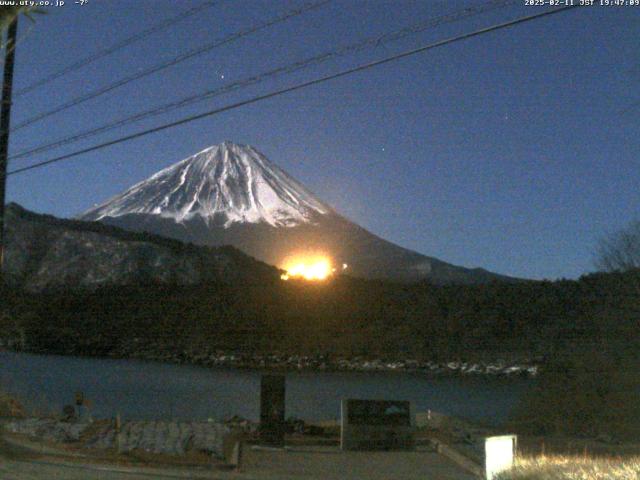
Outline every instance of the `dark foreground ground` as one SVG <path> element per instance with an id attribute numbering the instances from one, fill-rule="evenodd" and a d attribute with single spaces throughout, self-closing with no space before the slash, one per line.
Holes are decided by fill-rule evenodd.
<path id="1" fill-rule="evenodd" d="M 239 471 L 216 468 L 166 466 L 161 468 L 153 467 L 142 468 L 124 465 L 97 463 L 88 458 L 76 459 L 63 458 L 47 453 L 29 453 L 5 444 L 0 444 L 0 477 L 4 480 L 48 480 L 52 479 L 71 480 L 146 480 L 150 478 L 268 480 L 307 479 L 311 480 L 366 479 L 378 480 L 397 479 L 470 480 L 475 478 L 439 454 L 423 449 L 410 452 L 343 452 L 334 446 L 298 446 L 283 450 L 245 449 L 243 465 Z"/>

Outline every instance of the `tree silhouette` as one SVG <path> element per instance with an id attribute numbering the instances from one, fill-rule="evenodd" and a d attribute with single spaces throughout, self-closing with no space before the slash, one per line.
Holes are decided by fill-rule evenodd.
<path id="1" fill-rule="evenodd" d="M 640 221 L 637 220 L 632 222 L 625 228 L 601 239 L 597 251 L 596 265 L 598 269 L 605 271 L 626 271 L 640 268 Z"/>

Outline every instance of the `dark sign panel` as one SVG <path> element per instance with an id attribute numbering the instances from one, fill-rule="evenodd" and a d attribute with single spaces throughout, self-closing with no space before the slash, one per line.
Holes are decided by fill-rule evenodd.
<path id="1" fill-rule="evenodd" d="M 410 401 L 364 400 L 350 399 L 342 401 L 341 447 L 346 450 L 384 450 L 407 449 L 412 448 L 414 444 L 413 433 L 413 420 Z"/>
<path id="2" fill-rule="evenodd" d="M 410 406 L 410 402 L 406 401 L 387 401 L 365 400 L 348 400 L 348 420 L 351 425 L 374 425 L 407 426 L 411 426 Z"/>
<path id="3" fill-rule="evenodd" d="M 261 380 L 260 419 L 260 440 L 262 444 L 271 446 L 280 447 L 284 446 L 285 420 L 285 376 L 275 375 L 264 375 Z"/>

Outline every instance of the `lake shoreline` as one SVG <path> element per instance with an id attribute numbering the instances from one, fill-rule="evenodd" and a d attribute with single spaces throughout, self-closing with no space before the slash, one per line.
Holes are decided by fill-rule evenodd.
<path id="1" fill-rule="evenodd" d="M 498 360 L 490 362 L 486 361 L 463 361 L 459 360 L 446 362 L 424 361 L 412 359 L 397 360 L 357 357 L 349 358 L 339 357 L 273 354 L 266 355 L 234 353 L 199 354 L 194 352 L 179 352 L 173 353 L 144 350 L 133 352 L 111 352 L 107 355 L 83 352 L 73 352 L 67 353 L 55 351 L 23 350 L 8 348 L 0 344 L 0 353 L 7 352 L 81 357 L 148 361 L 181 365 L 190 365 L 202 367 L 218 367 L 242 370 L 263 370 L 283 372 L 385 372 L 424 373 L 436 376 L 475 376 L 536 378 L 540 370 L 539 362 L 533 362 L 529 360 L 515 361 Z"/>
<path id="2" fill-rule="evenodd" d="M 287 402 L 287 415 L 309 421 L 339 418 L 341 401 L 345 398 L 398 399 L 414 402 L 417 411 L 439 411 L 445 414 L 498 426 L 505 421 L 521 400 L 536 384 L 537 379 L 515 375 L 441 375 L 416 371 L 374 371 L 282 370 L 263 368 L 241 368 L 222 365 L 205 367 L 191 364 L 139 358 L 117 358 L 25 353 L 27 352 L 0 351 L 0 362 L 3 366 L 2 388 L 10 395 L 26 400 L 28 410 L 32 412 L 60 412 L 65 405 L 74 403 L 74 394 L 81 391 L 92 404 L 92 414 L 97 418 L 109 418 L 119 413 L 123 418 L 141 420 L 161 418 L 206 420 L 210 418 L 220 420 L 237 416 L 252 420 L 259 420 L 261 378 L 264 374 L 279 373 L 286 376 Z"/>

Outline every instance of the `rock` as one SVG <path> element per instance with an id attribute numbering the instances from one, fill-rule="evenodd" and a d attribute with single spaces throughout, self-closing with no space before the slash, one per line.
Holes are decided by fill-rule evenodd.
<path id="1" fill-rule="evenodd" d="M 120 435 L 120 452 L 129 452 L 135 450 L 142 450 L 150 453 L 182 456 L 188 451 L 202 451 L 221 458 L 223 454 L 222 446 L 224 437 L 230 434 L 230 429 L 226 426 L 218 423 L 208 422 L 190 422 L 133 421 L 124 423 Z M 116 444 L 116 436 L 115 429 L 111 424 L 96 432 L 95 437 L 88 440 L 85 447 L 103 449 L 114 448 Z"/>
<path id="2" fill-rule="evenodd" d="M 32 418 L 9 423 L 4 427 L 10 432 L 23 434 L 33 438 L 62 443 L 75 442 L 79 441 L 82 434 L 89 425 L 89 423 L 74 423 L 64 422 L 53 419 L 36 419 Z"/>
<path id="3" fill-rule="evenodd" d="M 16 417 L 21 418 L 26 416 L 26 412 L 24 408 L 20 402 L 14 398 L 6 394 L 0 394 L 0 417 L 10 417 L 14 418 Z"/>
<path id="4" fill-rule="evenodd" d="M 65 421 L 69 422 L 73 421 L 77 418 L 76 413 L 75 407 L 71 405 L 66 405 L 63 407 L 62 414 L 62 419 Z"/>

